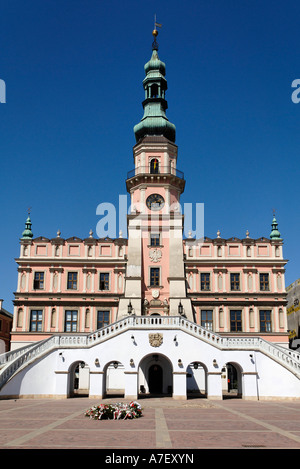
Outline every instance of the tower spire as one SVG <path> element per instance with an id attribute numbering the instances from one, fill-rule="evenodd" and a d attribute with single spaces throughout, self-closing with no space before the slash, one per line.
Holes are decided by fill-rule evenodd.
<path id="1" fill-rule="evenodd" d="M 271 226 L 272 226 L 272 230 L 270 234 L 270 238 L 273 240 L 281 240 L 281 236 L 279 231 L 278 230 L 278 225 L 277 221 L 275 217 L 275 210 L 273 210 L 273 218 Z"/>
<path id="2" fill-rule="evenodd" d="M 22 240 L 31 239 L 33 238 L 33 234 L 31 230 L 32 225 L 30 217 L 30 212 L 31 208 L 28 208 L 28 216 L 25 225 L 25 229 L 22 234 Z"/>
<path id="3" fill-rule="evenodd" d="M 160 60 L 158 54 L 158 44 L 156 39 L 158 34 L 156 27 L 161 27 L 162 25 L 156 22 L 156 16 L 155 18 L 154 29 L 152 33 L 154 40 L 152 46 L 152 55 L 150 60 L 144 66 L 146 76 L 143 81 L 143 85 L 145 92 L 145 99 L 142 104 L 144 109 L 144 114 L 139 124 L 134 127 L 136 142 L 138 142 L 146 136 L 163 136 L 172 142 L 175 142 L 176 128 L 168 119 L 165 112 L 168 107 L 165 95 L 167 88 L 167 81 L 165 77 L 166 70 L 165 63 Z"/>

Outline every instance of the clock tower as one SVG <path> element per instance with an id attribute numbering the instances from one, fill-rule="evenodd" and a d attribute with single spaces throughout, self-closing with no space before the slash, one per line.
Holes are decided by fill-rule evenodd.
<path id="1" fill-rule="evenodd" d="M 182 238 L 183 230 L 183 218 L 180 205 L 180 195 L 184 190 L 185 182 L 183 173 L 177 169 L 177 147 L 175 143 L 176 130 L 174 125 L 166 118 L 167 103 L 166 99 L 167 83 L 165 76 L 165 65 L 158 57 L 157 31 L 153 30 L 152 58 L 145 64 L 145 78 L 143 82 L 145 98 L 142 104 L 144 111 L 142 119 L 134 128 L 136 143 L 133 149 L 134 169 L 127 174 L 126 186 L 131 198 L 131 205 L 128 217 L 128 255 L 124 298 L 120 299 L 118 319 L 125 317 L 129 314 L 171 316 L 182 315 L 193 321 L 191 301 L 187 298 Z"/>

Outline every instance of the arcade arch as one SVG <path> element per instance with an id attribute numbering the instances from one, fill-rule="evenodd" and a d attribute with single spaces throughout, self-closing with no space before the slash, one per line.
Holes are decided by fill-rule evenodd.
<path id="1" fill-rule="evenodd" d="M 89 395 L 90 374 L 90 370 L 87 364 L 83 361 L 76 361 L 70 366 L 69 371 L 68 393 L 69 397 L 85 397 Z"/>
<path id="2" fill-rule="evenodd" d="M 143 358 L 140 363 L 138 369 L 138 392 L 141 398 L 151 395 L 172 395 L 173 389 L 173 368 L 172 364 L 168 358 L 161 354 L 157 354 L 150 354 Z"/>
<path id="3" fill-rule="evenodd" d="M 243 394 L 242 383 L 242 370 L 241 366 L 237 363 L 233 362 L 227 362 L 222 368 L 222 388 L 223 398 L 242 398 Z"/>
<path id="4" fill-rule="evenodd" d="M 104 396 L 112 395 L 120 397 L 125 397 L 125 376 L 124 371 L 125 369 L 123 364 L 116 360 L 108 363 L 104 368 Z"/>
<path id="5" fill-rule="evenodd" d="M 207 397 L 207 370 L 206 366 L 202 363 L 198 361 L 194 361 L 189 364 L 186 371 L 187 373 L 186 385 L 187 387 L 187 398 L 198 397 Z"/>

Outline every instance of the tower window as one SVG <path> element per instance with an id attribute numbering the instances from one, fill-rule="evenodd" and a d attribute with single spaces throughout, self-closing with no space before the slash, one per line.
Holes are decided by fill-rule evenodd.
<path id="1" fill-rule="evenodd" d="M 159 286 L 160 284 L 160 269 L 158 268 L 150 268 L 150 286 Z"/>
<path id="2" fill-rule="evenodd" d="M 153 232 L 150 236 L 150 245 L 154 247 L 155 246 L 159 246 L 160 244 L 160 235 L 158 234 L 153 234 Z"/>
<path id="3" fill-rule="evenodd" d="M 158 86 L 157 84 L 153 84 L 151 87 L 151 98 L 157 98 L 158 96 Z"/>
<path id="4" fill-rule="evenodd" d="M 158 174 L 159 172 L 159 160 L 156 158 L 155 158 L 151 160 L 150 165 L 150 173 L 153 174 Z"/>

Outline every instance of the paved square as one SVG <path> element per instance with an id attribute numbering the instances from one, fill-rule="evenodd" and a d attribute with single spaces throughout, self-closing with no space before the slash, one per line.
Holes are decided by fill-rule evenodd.
<path id="1" fill-rule="evenodd" d="M 85 411 L 95 404 L 109 402 L 129 402 L 125 399 L 106 399 L 98 400 L 85 398 L 55 400 L 40 399 L 0 400 L 0 449 L 9 449 L 154 449 L 238 449 L 253 448 L 276 449 L 300 449 L 300 402 L 296 400 L 274 401 L 245 401 L 238 399 L 215 401 L 204 399 L 195 399 L 184 401 L 177 401 L 170 398 L 153 398 L 138 400 L 143 408 L 143 417 L 133 420 L 114 420 L 96 421 L 84 416 Z"/>

